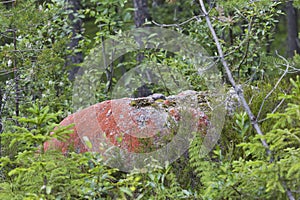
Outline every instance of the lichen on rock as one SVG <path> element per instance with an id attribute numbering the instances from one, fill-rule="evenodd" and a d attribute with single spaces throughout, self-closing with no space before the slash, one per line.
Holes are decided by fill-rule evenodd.
<path id="1" fill-rule="evenodd" d="M 180 128 L 192 132 L 200 131 L 202 132 L 209 123 L 208 114 L 209 108 L 205 92 L 198 92 L 189 90 L 178 94 L 166 97 L 160 94 L 154 94 L 147 97 L 115 99 L 102 102 L 89 107 L 65 118 L 60 124 L 63 126 L 73 123 L 75 124 L 73 131 L 68 141 L 62 142 L 57 140 L 53 140 L 45 144 L 45 149 L 53 148 L 60 149 L 65 153 L 71 149 L 75 149 L 79 152 L 91 151 L 96 152 L 103 152 L 112 146 L 131 152 L 137 153 L 153 151 L 160 148 L 170 142 L 177 133 Z M 87 140 L 93 145 L 86 145 Z M 186 128 L 179 127 L 186 126 Z"/>

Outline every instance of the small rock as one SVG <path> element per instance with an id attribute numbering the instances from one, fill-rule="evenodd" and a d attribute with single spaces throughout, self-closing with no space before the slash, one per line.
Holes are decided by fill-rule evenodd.
<path id="1" fill-rule="evenodd" d="M 152 99 L 155 101 L 159 99 L 166 100 L 166 98 L 163 94 L 157 93 L 153 93 L 155 94 L 151 95 Z"/>

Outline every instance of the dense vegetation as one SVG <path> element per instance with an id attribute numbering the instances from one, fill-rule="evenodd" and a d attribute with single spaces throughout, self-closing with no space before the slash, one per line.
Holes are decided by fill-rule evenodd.
<path id="1" fill-rule="evenodd" d="M 290 8 L 295 12 L 300 9 L 300 1 L 272 1 L 268 0 L 250 1 L 240 0 L 224 1 L 205 1 L 205 5 L 209 12 L 209 16 L 234 79 L 243 88 L 243 92 L 252 112 L 256 118 L 251 120 L 242 107 L 236 109 L 232 115 L 227 116 L 220 139 L 212 151 L 205 158 L 199 153 L 203 138 L 196 134 L 186 155 L 173 163 L 167 163 L 162 167 L 153 161 L 150 171 L 125 173 L 104 165 L 100 155 L 89 153 L 79 154 L 70 151 L 67 156 L 55 151 L 43 151 L 42 145 L 46 141 L 56 138 L 63 140 L 69 136 L 68 127 L 60 127 L 50 134 L 63 118 L 76 111 L 72 101 L 74 78 L 84 59 L 106 40 L 124 32 L 141 26 L 134 9 L 141 2 L 148 3 L 142 22 L 151 27 L 162 27 L 185 34 L 203 47 L 214 58 L 219 69 L 226 89 L 231 87 L 213 36 L 201 9 L 200 1 L 188 0 L 151 0 L 147 1 L 137 0 L 90 0 L 76 1 L 54 0 L 50 1 L 22 0 L 16 1 L 12 0 L 0 2 L 0 157 L 0 199 L 7 199 L 254 199 L 300 199 L 300 77 L 300 45 L 297 27 L 297 15 L 291 15 Z M 127 72 L 140 63 L 150 61 L 169 66 L 180 72 L 194 90 L 205 90 L 201 79 L 193 68 L 179 56 L 163 51 L 145 51 L 126 54 L 111 64 L 102 72 L 95 76 L 102 77 L 101 82 L 90 80 L 97 87 L 94 96 L 97 102 L 112 98 L 112 92 L 118 80 Z M 167 94 L 175 93 L 160 85 L 153 85 L 150 90 Z M 254 122 L 259 126 L 263 134 L 258 134 Z M 266 141 L 267 147 L 261 141 Z"/>

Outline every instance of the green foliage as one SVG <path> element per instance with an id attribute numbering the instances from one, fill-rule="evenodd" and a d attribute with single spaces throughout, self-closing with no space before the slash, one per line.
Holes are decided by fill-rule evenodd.
<path id="1" fill-rule="evenodd" d="M 71 104 L 73 84 L 67 78 L 66 58 L 70 55 L 80 52 L 86 55 L 90 53 L 100 53 L 96 49 L 106 40 L 134 27 L 132 2 L 124 0 L 88 0 L 80 1 L 82 8 L 78 13 L 72 13 L 65 0 L 42 1 L 30 0 L 20 0 L 8 4 L 0 3 L 0 109 L 1 140 L 0 177 L 0 199 L 287 199 L 287 191 L 291 191 L 295 199 L 299 199 L 300 172 L 300 106 L 300 77 L 288 76 L 294 78 L 289 82 L 284 78 L 271 95 L 265 98 L 273 88 L 288 63 L 293 68 L 288 72 L 299 72 L 300 55 L 296 55 L 291 61 L 272 54 L 278 49 L 283 55 L 286 26 L 282 15 L 286 1 L 247 1 L 243 0 L 225 1 L 205 1 L 218 36 L 235 79 L 242 85 L 247 100 L 254 114 L 260 113 L 258 120 L 265 136 L 257 136 L 247 115 L 239 107 L 232 116 L 227 116 L 221 139 L 209 155 L 202 157 L 203 133 L 196 133 L 188 152 L 184 156 L 174 163 L 159 167 L 154 160 L 148 167 L 153 170 L 137 171 L 126 173 L 107 167 L 99 154 L 89 153 L 77 154 L 71 151 L 66 155 L 56 151 L 44 151 L 43 143 L 52 139 L 65 140 L 70 132 L 67 127 L 59 127 L 56 123 L 68 114 L 76 110 L 76 106 Z M 185 89 L 206 90 L 203 79 L 189 61 L 179 55 L 161 50 L 146 50 L 139 52 L 132 52 L 122 56 L 100 73 L 95 70 L 88 71 L 84 74 L 82 84 L 96 88 L 91 97 L 84 91 L 74 98 L 72 103 L 95 103 L 111 98 L 112 86 L 116 86 L 124 74 L 139 66 L 141 71 L 136 77 L 134 73 L 124 82 L 126 94 L 134 93 L 135 89 L 132 85 L 148 84 L 151 92 L 159 92 L 167 95 L 177 93 Z M 153 20 L 162 24 L 185 22 L 170 29 L 188 35 L 211 55 L 219 67 L 215 44 L 204 19 L 200 17 L 195 20 L 185 21 L 199 14 L 199 1 L 174 1 L 152 0 L 148 5 Z M 72 35 L 71 24 L 78 19 L 83 19 L 89 24 L 85 27 L 90 35 L 75 35 L 83 39 L 77 47 L 71 50 L 67 47 Z M 158 77 L 153 77 L 154 85 L 142 75 L 149 70 L 148 63 L 156 63 Z M 171 78 L 186 83 L 185 87 L 172 87 L 170 82 Z M 265 147 L 261 143 L 261 139 L 266 139 L 272 154 L 267 156 Z M 145 57 L 139 64 L 136 58 L 140 53 Z M 299 0 L 294 0 L 293 5 L 299 8 Z M 75 14 L 73 21 L 68 18 L 70 13 Z"/>
<path id="2" fill-rule="evenodd" d="M 300 1 L 298 0 L 294 0 L 293 3 L 293 5 L 294 7 L 299 9 L 300 7 Z"/>
<path id="3" fill-rule="evenodd" d="M 190 18 L 199 12 L 198 2 L 197 1 L 187 0 L 174 0 L 176 1 L 170 0 L 172 1 L 164 0 L 157 0 L 151 2 L 152 4 L 149 3 L 149 9 L 152 19 L 156 22 L 162 24 L 171 24 L 180 23 Z"/>
<path id="4" fill-rule="evenodd" d="M 273 124 L 272 128 L 264 137 L 269 145 L 272 152 L 271 158 L 264 154 L 264 149 L 262 145 L 258 145 L 261 137 L 256 136 L 254 140 L 257 142 L 247 143 L 242 143 L 241 146 L 247 151 L 247 155 L 257 159 L 254 161 L 247 161 L 242 165 L 241 162 L 236 162 L 239 170 L 241 166 L 246 166 L 252 169 L 252 174 L 257 175 L 253 183 L 256 184 L 260 184 L 264 189 L 265 194 L 269 199 L 276 196 L 279 197 L 284 198 L 287 187 L 294 194 L 295 198 L 299 198 L 299 193 L 296 188 L 299 186 L 299 132 L 299 104 L 298 106 L 300 92 L 299 88 L 300 84 L 299 77 L 295 80 L 291 80 L 293 87 L 291 94 L 283 97 L 281 97 L 291 101 L 290 102 L 284 112 L 278 112 L 273 114 L 269 114 L 267 118 L 274 119 L 277 121 Z M 250 176 L 247 172 L 243 171 L 244 176 Z"/>
<path id="5" fill-rule="evenodd" d="M 6 19 L 5 23 L 1 23 L 1 36 L 0 57 L 2 61 L 0 65 L 0 72 L 4 74 L 4 78 L 0 82 L 2 94 L 6 95 L 5 103 L 1 107 L 9 119 L 14 115 L 14 109 L 17 109 L 15 104 L 17 100 L 19 105 L 18 109 L 21 115 L 26 114 L 26 109 L 30 106 L 31 102 L 40 99 L 40 104 L 44 106 L 48 105 L 50 110 L 54 112 L 61 110 L 66 114 L 69 112 L 70 102 L 71 83 L 69 82 L 65 68 L 65 57 L 70 53 L 66 50 L 71 29 L 67 19 L 68 13 L 62 11 L 61 5 L 53 3 L 49 3 L 39 4 L 35 1 L 18 1 L 12 8 L 8 9 L 4 7 L 1 8 L 1 19 Z M 10 123 L 5 120 L 4 123 Z"/>
<path id="6" fill-rule="evenodd" d="M 43 196 L 43 194 L 50 194 L 52 190 L 62 187 L 59 183 L 52 185 L 47 183 L 55 182 L 55 179 L 64 180 L 67 174 L 65 174 L 67 170 L 58 171 L 56 166 L 65 164 L 61 156 L 56 155 L 55 160 L 53 154 L 45 154 L 43 146 L 44 142 L 54 138 L 59 139 L 66 139 L 70 126 L 66 127 L 60 127 L 54 130 L 54 128 L 58 126 L 55 122 L 60 114 L 61 116 L 61 112 L 55 113 L 56 114 L 49 113 L 49 107 L 40 108 L 39 104 L 35 104 L 30 108 L 28 109 L 28 113 L 30 113 L 30 117 L 17 117 L 18 122 L 18 126 L 13 126 L 14 131 L 9 133 L 3 133 L 1 137 L 12 139 L 10 141 L 9 148 L 17 149 L 17 154 L 9 154 L 6 156 L 1 157 L 1 167 L 5 182 L 1 181 L 2 190 L 1 191 L 1 196 L 6 199 L 19 199 L 26 196 L 31 196 L 30 193 L 35 193 Z M 52 177 L 54 173 L 58 177 Z M 71 166 L 65 166 L 71 168 Z"/>
<path id="7" fill-rule="evenodd" d="M 4 133 L 2 137 L 11 138 L 10 147 L 17 148 L 17 154 L 4 156 L 0 158 L 2 178 L 0 182 L 0 195 L 1 199 L 78 199 L 82 198 L 91 199 L 125 199 L 129 198 L 142 199 L 165 199 L 184 198 L 190 196 L 191 193 L 181 188 L 174 173 L 171 166 L 167 164 L 165 168 L 157 167 L 154 162 L 151 167 L 154 170 L 145 174 L 137 171 L 130 174 L 118 173 L 116 169 L 112 169 L 105 166 L 101 156 L 99 154 L 91 153 L 78 154 L 70 152 L 66 157 L 60 152 L 49 150 L 45 152 L 43 146 L 44 142 L 54 139 L 63 140 L 67 138 L 70 126 L 64 127 L 60 127 L 54 123 L 61 112 L 53 114 L 49 112 L 49 107 L 42 108 L 38 105 L 34 104 L 27 112 L 31 114 L 29 118 L 18 117 L 19 126 L 14 126 L 15 131 L 11 133 Z"/>
<path id="8" fill-rule="evenodd" d="M 58 128 L 55 131 L 54 128 L 59 125 L 53 122 L 57 120 L 57 117 L 63 113 L 59 112 L 54 114 L 49 114 L 49 107 L 40 108 L 40 106 L 34 103 L 33 106 L 26 110 L 31 118 L 25 117 L 15 117 L 18 122 L 18 126 L 13 126 L 14 132 L 12 133 L 3 133 L 1 137 L 8 137 L 12 138 L 9 147 L 14 147 L 20 150 L 27 150 L 32 151 L 37 150 L 37 146 L 41 145 L 48 140 L 52 138 L 56 138 L 61 140 L 66 138 L 66 131 L 70 126 Z M 42 147 L 39 151 L 43 151 Z"/>
<path id="9" fill-rule="evenodd" d="M 287 199 L 287 189 L 292 193 L 295 198 L 298 199 L 300 194 L 298 190 L 300 177 L 299 152 L 300 142 L 299 138 L 300 130 L 299 117 L 300 109 L 299 105 L 300 87 L 300 80 L 298 76 L 295 81 L 291 79 L 292 89 L 291 94 L 281 96 L 289 103 L 283 112 L 278 112 L 268 115 L 268 119 L 274 122 L 267 133 L 263 136 L 256 135 L 247 139 L 243 137 L 240 141 L 234 141 L 236 148 L 233 152 L 231 148 L 216 147 L 210 156 L 204 158 L 200 157 L 200 153 L 201 139 L 194 140 L 190 148 L 190 161 L 200 179 L 202 185 L 201 192 L 202 197 L 206 199 L 240 198 L 245 199 L 254 199 L 258 198 L 269 199 Z M 239 134 L 246 133 L 249 126 L 249 122 L 243 113 L 236 115 L 235 129 Z M 269 145 L 271 152 L 271 156 L 267 156 L 265 147 L 261 143 L 261 138 L 264 138 Z"/>
<path id="10" fill-rule="evenodd" d="M 128 6 L 127 0 L 104 0 L 100 2 L 96 0 L 90 0 L 89 7 L 83 10 L 84 14 L 95 20 L 94 23 L 99 29 L 96 34 L 95 40 L 98 45 L 103 42 L 103 36 L 106 40 L 109 36 L 117 34 L 117 32 L 126 30 L 126 24 L 131 22 L 132 18 L 131 13 L 134 10 Z"/>
<path id="11" fill-rule="evenodd" d="M 265 72 L 268 68 L 269 64 L 266 65 L 261 62 L 265 57 L 267 55 L 266 48 L 273 39 L 274 30 L 275 26 L 278 22 L 278 16 L 282 15 L 282 11 L 277 8 L 280 3 L 268 1 L 254 1 L 250 3 L 247 1 L 242 0 L 240 1 L 218 1 L 215 7 L 211 9 L 210 14 L 214 28 L 216 29 L 218 37 L 222 45 L 224 53 L 233 73 L 238 80 L 247 80 L 260 79 L 264 78 Z M 204 48 L 208 51 L 210 55 L 217 55 L 217 51 L 207 26 L 205 20 L 188 23 L 190 24 L 185 28 L 190 34 L 194 38 L 202 44 Z"/>

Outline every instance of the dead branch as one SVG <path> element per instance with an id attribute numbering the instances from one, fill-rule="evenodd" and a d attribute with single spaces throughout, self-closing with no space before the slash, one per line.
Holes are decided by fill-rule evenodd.
<path id="1" fill-rule="evenodd" d="M 277 54 L 278 56 L 286 62 L 285 67 L 286 65 L 286 68 L 284 72 L 277 82 L 276 83 L 274 87 L 272 89 L 266 96 L 263 100 L 263 102 L 261 104 L 259 111 L 257 115 L 257 119 L 259 119 L 262 109 L 267 99 L 268 99 L 278 86 L 281 81 L 286 75 L 288 73 L 289 69 L 290 66 L 288 61 L 284 58 L 281 56 Z"/>
<path id="2" fill-rule="evenodd" d="M 179 27 L 184 25 L 190 22 L 190 21 L 197 20 L 197 21 L 202 19 L 199 18 L 204 16 L 200 15 L 197 15 L 199 16 L 195 16 L 184 21 L 180 23 L 176 24 L 160 24 L 156 22 L 153 20 L 152 21 L 153 24 L 160 27 Z"/>
<path id="3" fill-rule="evenodd" d="M 243 92 L 241 88 L 236 84 L 231 72 L 229 68 L 229 66 L 224 56 L 224 54 L 218 37 L 213 27 L 209 16 L 204 5 L 204 4 L 203 0 L 199 0 L 200 5 L 208 26 L 210 30 L 216 45 L 221 62 L 224 68 L 228 78 L 232 86 L 239 97 L 242 104 L 251 121 L 252 125 L 258 134 L 262 136 L 264 135 L 258 123 L 257 119 L 253 114 L 246 100 L 245 100 Z M 271 156 L 270 162 L 272 162 L 273 161 L 271 153 L 269 146 L 265 140 L 261 139 L 262 144 L 265 148 L 268 155 Z M 285 191 L 287 195 L 290 200 L 294 200 L 295 199 L 292 194 L 289 188 L 285 186 Z M 282 183 L 285 184 L 285 182 Z"/>
<path id="4" fill-rule="evenodd" d="M 263 135 L 263 134 L 258 123 L 256 118 L 253 114 L 245 98 L 241 87 L 237 85 L 235 81 L 229 68 L 229 66 L 226 60 L 225 59 L 223 51 L 217 35 L 212 25 L 210 18 L 206 9 L 204 5 L 203 0 L 199 0 L 203 14 L 204 14 L 207 24 L 210 30 L 216 45 L 221 62 L 224 68 L 228 78 L 232 86 L 239 97 L 242 104 L 251 121 L 252 125 L 256 131 L 258 135 Z M 269 147 L 269 146 L 264 139 L 260 139 L 263 145 L 266 149 L 268 155 L 272 154 L 271 153 Z"/>

